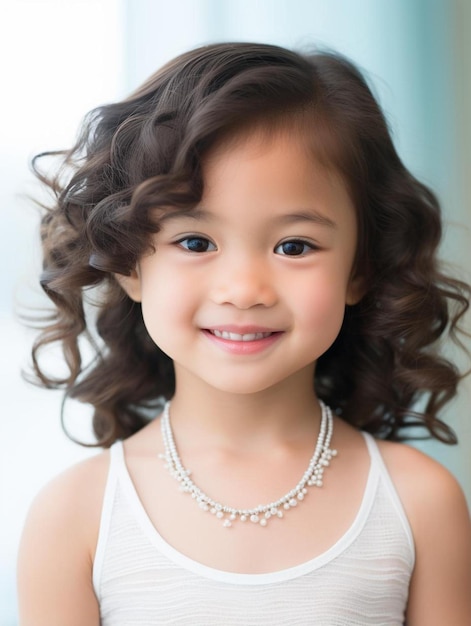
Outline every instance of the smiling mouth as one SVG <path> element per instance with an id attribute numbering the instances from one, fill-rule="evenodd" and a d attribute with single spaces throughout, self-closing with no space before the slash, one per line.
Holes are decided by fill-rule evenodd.
<path id="1" fill-rule="evenodd" d="M 267 338 L 276 333 L 271 332 L 260 332 L 241 334 L 236 333 L 227 331 L 217 330 L 209 330 L 210 334 L 214 335 L 216 337 L 221 338 L 226 340 L 242 342 L 249 342 Z"/>

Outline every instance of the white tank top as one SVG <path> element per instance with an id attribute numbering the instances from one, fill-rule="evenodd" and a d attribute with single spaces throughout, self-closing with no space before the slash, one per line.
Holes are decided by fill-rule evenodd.
<path id="1" fill-rule="evenodd" d="M 122 442 L 116 442 L 111 449 L 111 459 L 105 494 L 96 555 L 93 570 L 94 589 L 100 604 L 101 626 L 150 626 L 159 625 L 198 626 L 368 626 L 399 626 L 404 623 L 410 577 L 414 566 L 414 548 L 411 530 L 398 496 L 373 438 L 365 434 L 371 460 L 367 483 L 360 508 L 350 528 L 330 549 L 313 559 L 294 567 L 265 574 L 238 574 L 212 569 L 188 558 L 168 544 L 159 534 L 144 510 L 125 465 Z"/>

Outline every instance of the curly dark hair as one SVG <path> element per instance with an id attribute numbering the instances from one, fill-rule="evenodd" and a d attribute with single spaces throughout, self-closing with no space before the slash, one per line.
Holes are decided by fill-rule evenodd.
<path id="1" fill-rule="evenodd" d="M 129 275 L 159 228 L 154 211 L 189 210 L 199 202 L 203 193 L 202 159 L 222 141 L 255 128 L 274 129 L 291 124 L 302 126 L 318 158 L 343 176 L 356 209 L 359 232 L 356 271 L 365 276 L 368 291 L 357 305 L 347 307 L 343 326 L 333 346 L 318 359 L 314 384 L 318 395 L 349 423 L 387 439 L 402 439 L 412 426 L 424 426 L 426 434 L 447 443 L 456 443 L 455 433 L 437 415 L 454 395 L 461 376 L 456 366 L 439 353 L 438 344 L 446 335 L 458 339 L 458 324 L 469 305 L 469 286 L 443 273 L 436 258 L 441 235 L 440 207 L 434 194 L 406 170 L 394 148 L 385 119 L 363 76 L 351 62 L 332 52 L 301 54 L 268 44 L 228 43 L 205 46 L 181 55 L 150 77 L 145 84 L 124 101 L 96 108 L 86 117 L 77 141 L 70 150 L 40 154 L 32 161 L 35 174 L 53 191 L 53 206 L 45 209 L 42 222 L 44 265 L 40 283 L 56 307 L 33 347 L 33 364 L 36 380 L 45 387 L 64 388 L 67 395 L 94 406 L 93 426 L 99 445 L 108 446 L 140 429 L 148 420 L 149 409 L 175 392 L 173 361 L 152 342 L 143 323 L 140 304 L 131 300 L 120 286 L 114 274 Z M 69 373 L 63 379 L 44 373 L 38 353 L 52 342 L 60 342 Z M 50 176 L 38 169 L 38 157 L 60 157 L 60 168 Z M 82 363 L 81 337 L 89 337 L 95 349 L 95 358 L 86 367 Z M 86 301 L 90 288 L 96 300 L 93 319 Z"/>

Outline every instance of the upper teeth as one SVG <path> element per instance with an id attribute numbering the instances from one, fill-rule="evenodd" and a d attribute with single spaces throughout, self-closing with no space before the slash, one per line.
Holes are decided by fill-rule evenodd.
<path id="1" fill-rule="evenodd" d="M 263 332 L 243 334 L 239 334 L 226 331 L 212 330 L 211 332 L 217 337 L 234 341 L 251 341 L 268 337 L 273 333 L 270 332 Z"/>

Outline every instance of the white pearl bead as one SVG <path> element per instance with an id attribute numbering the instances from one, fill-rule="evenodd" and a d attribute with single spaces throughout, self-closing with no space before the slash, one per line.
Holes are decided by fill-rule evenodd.
<path id="1" fill-rule="evenodd" d="M 169 419 L 169 403 L 166 403 L 162 419 L 162 433 L 165 450 L 165 454 L 158 454 L 159 459 L 163 459 L 163 464 L 173 478 L 178 481 L 180 491 L 190 493 L 201 509 L 210 512 L 222 521 L 223 527 L 230 528 L 236 519 L 245 522 L 249 519 L 254 523 L 258 523 L 262 526 L 266 526 L 269 519 L 273 516 L 280 518 L 285 517 L 283 511 L 295 506 L 304 499 L 308 492 L 307 487 L 316 486 L 320 488 L 323 484 L 323 473 L 329 465 L 332 458 L 337 455 L 337 450 L 329 447 L 333 427 L 331 410 L 321 402 L 322 420 L 315 450 L 308 467 L 301 480 L 294 488 L 272 505 L 254 507 L 249 514 L 238 511 L 232 514 L 229 508 L 217 503 L 213 503 L 190 479 L 191 471 L 183 467 L 176 448 Z"/>

